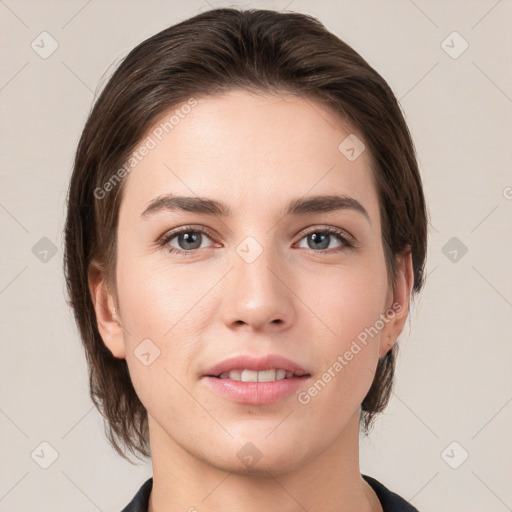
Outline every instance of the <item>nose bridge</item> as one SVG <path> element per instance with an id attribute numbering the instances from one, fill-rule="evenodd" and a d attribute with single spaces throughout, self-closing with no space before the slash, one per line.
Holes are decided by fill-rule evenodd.
<path id="1" fill-rule="evenodd" d="M 236 246 L 232 258 L 232 265 L 233 269 L 230 273 L 229 283 L 225 290 L 223 314 L 225 322 L 229 324 L 247 323 L 254 328 L 261 328 L 268 324 L 287 324 L 291 321 L 293 306 L 290 296 L 291 292 L 286 285 L 286 272 L 280 259 L 279 248 L 271 242 L 272 236 L 257 235 L 257 237 L 249 235 Z"/>

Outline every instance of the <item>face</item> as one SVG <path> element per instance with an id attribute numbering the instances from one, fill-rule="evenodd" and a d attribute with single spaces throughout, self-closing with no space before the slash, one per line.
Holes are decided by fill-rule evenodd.
<path id="1" fill-rule="evenodd" d="M 166 133 L 157 122 L 139 145 L 153 146 L 127 176 L 118 224 L 117 315 L 123 330 L 105 316 L 98 324 L 104 341 L 116 357 L 126 358 L 134 388 L 148 412 L 151 436 L 226 471 L 270 470 L 277 474 L 300 466 L 336 443 L 350 424 L 358 421 L 361 403 L 370 388 L 379 356 L 385 355 L 403 326 L 407 301 L 402 289 L 389 287 L 382 243 L 377 191 L 371 175 L 368 149 L 353 160 L 338 149 L 349 134 L 361 135 L 319 104 L 301 98 L 232 91 L 221 96 L 203 98 Z M 202 212 L 191 199 L 182 210 L 176 196 L 215 201 L 223 206 L 214 214 L 211 206 Z M 223 368 L 216 365 L 237 356 L 246 357 Z M 338 196 L 339 200 L 303 202 L 323 196 Z M 247 461 L 262 457 L 253 469 Z M 240 378 L 261 382 L 240 382 Z"/>

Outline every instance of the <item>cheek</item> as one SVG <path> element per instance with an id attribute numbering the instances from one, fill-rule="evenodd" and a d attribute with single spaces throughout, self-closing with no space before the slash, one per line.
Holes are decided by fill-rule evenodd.
<path id="1" fill-rule="evenodd" d="M 374 325 L 386 308 L 386 299 L 388 292 L 388 285 L 385 270 L 385 265 L 378 260 L 362 260 L 351 266 L 332 268 L 323 273 L 315 272 L 308 274 L 298 275 L 296 282 L 300 284 L 299 296 L 316 316 L 334 343 L 327 344 L 340 349 L 366 329 Z"/>
<path id="2" fill-rule="evenodd" d="M 200 270 L 192 271 L 192 267 L 173 267 L 167 262 L 155 264 L 147 262 L 142 259 L 132 265 L 120 260 L 118 270 L 118 286 L 121 308 L 126 319 L 126 327 L 131 334 L 135 333 L 139 336 L 153 336 L 157 339 L 164 341 L 172 338 L 174 332 L 183 332 L 190 325 L 197 325 L 197 319 L 203 306 L 202 299 L 212 287 L 215 281 L 207 271 L 205 276 Z"/>
<path id="3" fill-rule="evenodd" d="M 158 396 L 159 389 L 168 393 L 172 390 L 179 394 L 179 387 L 170 374 L 175 375 L 180 381 L 184 380 L 176 374 L 187 375 L 200 350 L 199 340 L 206 327 L 209 317 L 205 313 L 205 307 L 213 295 L 212 287 L 218 279 L 208 272 L 204 275 L 198 271 L 192 271 L 192 266 L 172 269 L 169 263 L 155 263 L 119 258 L 117 275 L 120 306 L 125 333 L 126 357 L 134 387 L 146 406 L 150 409 L 152 396 Z"/>
<path id="4" fill-rule="evenodd" d="M 162 414 L 162 403 L 166 403 L 164 414 L 172 418 L 183 405 L 182 390 L 178 383 L 183 379 L 175 373 L 175 367 L 186 373 L 189 362 L 187 356 L 190 349 L 186 333 L 182 330 L 186 324 L 188 300 L 176 290 L 177 284 L 172 285 L 160 274 L 148 271 L 139 265 L 136 271 L 126 272 L 120 267 L 118 286 L 119 295 L 125 330 L 124 339 L 126 350 L 126 359 L 133 386 L 140 400 L 151 415 L 158 417 Z M 180 343 L 172 343 L 177 338 L 179 332 Z M 172 299 L 179 296 L 178 300 Z"/>
<path id="5" fill-rule="evenodd" d="M 331 390 L 325 395 L 337 396 L 336 400 L 359 403 L 367 392 L 372 382 L 378 358 L 382 327 L 381 314 L 385 313 L 388 285 L 384 261 L 377 258 L 363 260 L 349 267 L 334 269 L 325 274 L 299 278 L 302 290 L 299 295 L 307 298 L 307 304 L 315 314 L 312 318 L 323 334 L 319 337 L 315 351 L 320 362 L 321 372 L 318 390 L 328 386 Z"/>
<path id="6" fill-rule="evenodd" d="M 317 436 L 329 436 L 328 432 L 335 431 L 347 423 L 348 419 L 358 410 L 373 381 L 378 359 L 380 334 L 370 335 L 370 329 L 379 317 L 380 311 L 380 301 L 358 288 L 351 289 L 347 287 L 345 293 L 337 294 L 337 301 L 327 302 L 324 314 L 328 324 L 335 333 L 317 341 L 316 354 L 319 361 L 318 371 L 307 387 L 297 394 L 297 400 L 305 412 L 309 411 L 316 419 L 309 427 L 313 431 L 317 430 Z"/>

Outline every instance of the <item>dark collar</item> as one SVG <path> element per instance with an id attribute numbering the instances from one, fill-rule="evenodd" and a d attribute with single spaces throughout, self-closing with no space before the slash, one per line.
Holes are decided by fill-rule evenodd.
<path id="1" fill-rule="evenodd" d="M 372 488 L 380 501 L 384 512 L 419 512 L 417 509 L 401 497 L 388 489 L 382 484 L 374 478 L 364 475 L 362 476 Z M 153 478 L 151 477 L 143 484 L 132 500 L 121 512 L 148 512 L 149 499 L 152 488 Z"/>

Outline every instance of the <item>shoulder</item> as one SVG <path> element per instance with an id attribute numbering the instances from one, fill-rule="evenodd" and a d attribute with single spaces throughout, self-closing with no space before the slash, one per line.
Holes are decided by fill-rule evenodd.
<path id="1" fill-rule="evenodd" d="M 380 501 L 384 512 L 419 512 L 416 508 L 403 498 L 391 491 L 376 479 L 366 475 L 362 475 L 362 476 L 372 488 Z"/>
<path id="2" fill-rule="evenodd" d="M 142 485 L 128 505 L 120 512 L 147 512 L 148 508 L 149 500 L 153 482 L 153 478 L 151 477 Z"/>

